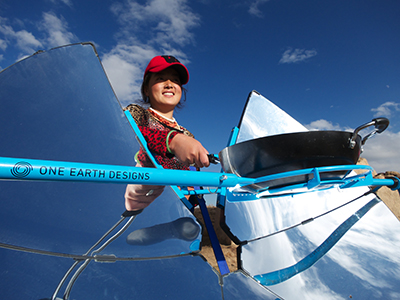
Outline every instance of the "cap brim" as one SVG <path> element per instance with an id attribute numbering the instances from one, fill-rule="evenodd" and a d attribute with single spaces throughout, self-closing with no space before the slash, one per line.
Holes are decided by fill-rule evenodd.
<path id="1" fill-rule="evenodd" d="M 168 66 L 161 66 L 155 67 L 147 71 L 153 73 L 157 73 L 162 71 L 168 68 L 174 68 L 179 74 L 180 80 L 182 85 L 187 84 L 189 80 L 189 74 L 187 69 L 183 64 L 179 63 L 173 63 Z"/>
<path id="2" fill-rule="evenodd" d="M 182 85 L 187 84 L 189 80 L 189 75 L 188 71 L 184 65 L 180 64 L 174 64 L 169 67 L 173 67 L 179 74 L 181 82 Z"/>

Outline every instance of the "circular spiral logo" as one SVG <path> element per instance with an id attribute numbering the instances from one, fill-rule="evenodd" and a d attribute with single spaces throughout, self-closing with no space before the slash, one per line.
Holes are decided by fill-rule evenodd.
<path id="1" fill-rule="evenodd" d="M 33 169 L 32 165 L 26 162 L 19 162 L 14 165 L 15 166 L 11 169 L 11 173 L 14 177 L 19 178 L 23 178 L 29 175 L 30 173 Z"/>

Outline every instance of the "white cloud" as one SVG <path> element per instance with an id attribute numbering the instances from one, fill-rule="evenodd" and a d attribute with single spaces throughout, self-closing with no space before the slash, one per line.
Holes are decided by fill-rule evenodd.
<path id="1" fill-rule="evenodd" d="M 6 41 L 2 39 L 0 39 L 0 49 L 4 51 L 6 50 L 7 46 L 8 46 Z"/>
<path id="2" fill-rule="evenodd" d="M 309 124 L 303 125 L 309 130 L 341 130 L 341 126 L 340 128 L 339 124 L 334 124 L 331 122 L 323 119 L 319 119 L 321 120 L 314 121 Z"/>
<path id="3" fill-rule="evenodd" d="M 194 42 L 194 35 L 191 30 L 200 24 L 200 17 L 194 13 L 188 5 L 186 0 L 148 0 L 143 5 L 141 1 L 123 0 L 112 5 L 111 9 L 117 18 L 121 26 L 119 31 L 115 36 L 118 42 L 109 52 L 101 54 L 104 67 L 115 91 L 121 101 L 132 101 L 141 97 L 139 91 L 144 68 L 150 59 L 156 55 L 169 54 L 176 56 L 182 63 L 189 63 L 187 56 L 182 50 L 183 46 Z M 52 12 L 43 12 L 41 20 L 36 23 L 38 31 L 36 33 L 13 29 L 19 27 L 24 29 L 25 23 L 19 20 L 13 20 L 14 27 L 9 26 L 8 19 L 0 17 L 0 32 L 7 37 L 0 40 L 0 50 L 18 46 L 18 51 L 14 51 L 15 56 L 19 59 L 40 50 L 78 42 L 78 38 L 69 29 L 66 20 Z M 53 0 L 53 3 L 61 3 L 71 6 L 72 2 L 68 0 Z"/>
<path id="4" fill-rule="evenodd" d="M 112 6 L 113 13 L 117 16 L 120 23 L 123 27 L 122 34 L 130 36 L 139 29 L 146 35 L 146 44 L 176 44 L 183 46 L 194 41 L 193 34 L 190 29 L 199 25 L 200 20 L 199 16 L 192 12 L 188 5 L 186 0 L 153 0 L 147 1 L 144 5 L 132 0 L 128 0 L 123 3 L 117 3 Z"/>
<path id="5" fill-rule="evenodd" d="M 50 12 L 44 12 L 43 15 L 43 19 L 40 25 L 40 29 L 48 34 L 47 35 L 46 44 L 52 47 L 60 46 L 64 45 L 69 44 L 77 40 L 76 36 L 72 33 L 68 31 L 68 25 L 66 21 L 62 18 L 57 17 L 54 13 Z"/>
<path id="6" fill-rule="evenodd" d="M 252 3 L 251 3 L 248 11 L 250 14 L 260 18 L 264 16 L 263 15 L 260 9 L 259 10 L 259 5 L 263 3 L 270 1 L 268 0 L 257 0 Z"/>
<path id="7" fill-rule="evenodd" d="M 367 140 L 363 148 L 363 152 L 360 157 L 366 158 L 368 162 L 377 172 L 394 171 L 400 172 L 400 132 L 397 133 L 386 130 L 380 134 L 376 134 Z M 325 130 L 348 131 L 352 131 L 355 129 L 348 128 L 344 128 L 339 125 L 323 119 L 314 121 L 309 124 L 303 125 L 310 130 Z M 371 131 L 367 131 L 361 135 L 364 136 Z"/>
<path id="8" fill-rule="evenodd" d="M 57 17 L 53 12 L 46 12 L 42 14 L 42 19 L 35 23 L 38 26 L 32 27 L 32 32 L 23 29 L 26 25 L 20 20 L 13 20 L 12 23 L 14 27 L 10 26 L 8 19 L 0 17 L 0 33 L 3 34 L 4 38 L 0 40 L 0 50 L 6 51 L 9 47 L 14 49 L 8 51 L 8 53 L 12 53 L 15 55 L 15 59 L 18 60 L 33 54 L 39 50 L 45 50 L 48 48 L 65 45 L 77 41 L 76 35 L 68 31 L 68 23 L 62 18 Z M 41 33 L 45 33 L 40 38 L 36 37 Z M 21 30 L 15 29 L 17 27 L 23 28 Z M 34 33 L 35 29 L 40 31 Z"/>
<path id="9" fill-rule="evenodd" d="M 138 1 L 129 0 L 113 4 L 111 9 L 117 18 L 121 26 L 119 33 L 116 36 L 118 41 L 116 46 L 109 52 L 102 55 L 102 61 L 112 85 L 120 101 L 128 103 L 140 98 L 140 86 L 142 79 L 144 69 L 151 58 L 157 55 L 168 54 L 173 55 L 185 64 L 189 62 L 186 55 L 180 49 L 181 47 L 194 42 L 194 36 L 191 29 L 199 25 L 200 19 L 197 15 L 193 13 L 187 4 L 187 0 L 150 0 L 142 5 Z M 140 40 L 141 36 L 147 38 L 144 40 Z M 136 33 L 141 32 L 140 37 Z"/>
<path id="10" fill-rule="evenodd" d="M 22 30 L 15 33 L 15 36 L 17 40 L 17 43 L 20 49 L 26 50 L 29 49 L 35 49 L 42 46 L 42 43 L 35 38 L 33 34 L 25 30 Z"/>
<path id="11" fill-rule="evenodd" d="M 136 45 L 119 44 L 108 53 L 104 54 L 102 58 L 102 62 L 107 73 L 107 75 L 120 101 L 132 101 L 140 98 L 140 87 L 144 70 L 149 60 L 157 54 L 153 48 Z"/>
<path id="12" fill-rule="evenodd" d="M 4 34 L 5 39 L 0 40 L 0 48 L 5 51 L 8 46 L 12 43 L 16 47 L 26 53 L 33 53 L 37 47 L 41 47 L 42 43 L 37 39 L 34 36 L 31 32 L 24 30 L 15 31 L 11 26 L 7 25 L 8 20 L 4 18 L 0 18 L 0 33 Z"/>
<path id="13" fill-rule="evenodd" d="M 294 50 L 290 48 L 284 52 L 281 59 L 280 59 L 279 63 L 295 63 L 304 61 L 318 54 L 316 50 L 296 49 Z"/>
<path id="14" fill-rule="evenodd" d="M 394 111 L 400 111 L 400 103 L 391 102 L 387 102 L 383 104 L 376 108 L 371 109 L 372 112 L 374 112 L 374 117 L 391 117 Z"/>
<path id="15" fill-rule="evenodd" d="M 377 172 L 394 171 L 400 172 L 400 132 L 396 133 L 391 132 L 387 130 L 380 134 L 377 134 L 368 140 L 364 146 L 364 152 L 360 155 L 366 158 L 368 162 Z"/>
<path id="16" fill-rule="evenodd" d="M 61 3 L 67 5 L 69 7 L 73 7 L 73 4 L 71 0 L 51 0 L 52 3 L 56 4 Z"/>

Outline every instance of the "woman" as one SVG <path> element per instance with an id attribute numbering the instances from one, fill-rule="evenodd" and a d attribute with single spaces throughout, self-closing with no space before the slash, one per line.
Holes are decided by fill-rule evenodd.
<path id="1" fill-rule="evenodd" d="M 147 142 L 147 146 L 154 156 L 157 161 L 165 168 L 172 169 L 189 170 L 190 165 L 200 168 L 209 166 L 208 151 L 193 136 L 188 130 L 178 124 L 173 116 L 175 108 L 180 104 L 182 96 L 185 92 L 182 86 L 188 82 L 189 78 L 189 74 L 187 68 L 172 56 L 156 56 L 150 62 L 145 71 L 141 90 L 143 101 L 150 104 L 150 108 L 146 109 L 138 105 L 132 104 L 127 107 Z M 152 201 L 162 193 L 164 187 L 160 186 L 128 185 L 125 194 L 125 206 L 128 211 L 134 211 L 141 210 L 148 206 Z M 142 148 L 136 155 L 136 159 L 138 166 L 147 167 L 153 167 L 153 165 Z"/>

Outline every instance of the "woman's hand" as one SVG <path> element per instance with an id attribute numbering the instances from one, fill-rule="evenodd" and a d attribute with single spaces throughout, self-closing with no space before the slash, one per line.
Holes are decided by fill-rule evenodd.
<path id="1" fill-rule="evenodd" d="M 169 147 L 170 149 L 178 159 L 180 161 L 185 164 L 189 165 L 193 165 L 198 168 L 207 167 L 210 165 L 209 160 L 207 155 L 208 151 L 204 148 L 200 142 L 193 138 L 182 134 L 177 134 L 169 143 Z"/>
<path id="2" fill-rule="evenodd" d="M 157 197 L 161 195 L 164 189 L 164 186 L 146 185 L 142 185 L 128 184 L 126 188 L 125 197 L 125 204 L 126 210 L 131 211 L 141 210 L 145 208 L 153 202 Z"/>

